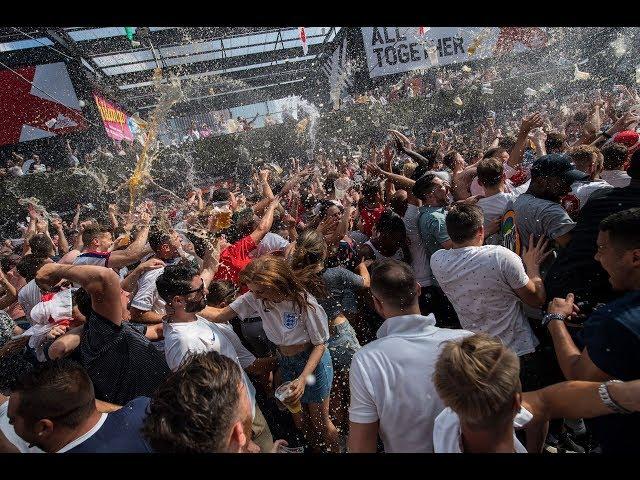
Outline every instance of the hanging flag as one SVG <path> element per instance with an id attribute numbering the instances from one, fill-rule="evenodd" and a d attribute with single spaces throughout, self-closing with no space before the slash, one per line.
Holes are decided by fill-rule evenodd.
<path id="1" fill-rule="evenodd" d="M 429 28 L 430 27 L 418 27 L 418 35 L 420 36 L 424 36 L 426 32 Z"/>
<path id="2" fill-rule="evenodd" d="M 307 39 L 304 27 L 298 27 L 299 33 L 299 37 L 302 44 L 303 52 L 304 55 L 307 55 L 308 49 L 307 43 Z"/>
<path id="3" fill-rule="evenodd" d="M 125 34 L 130 41 L 133 41 L 133 37 L 135 33 L 136 29 L 136 27 L 124 27 L 125 33 Z"/>

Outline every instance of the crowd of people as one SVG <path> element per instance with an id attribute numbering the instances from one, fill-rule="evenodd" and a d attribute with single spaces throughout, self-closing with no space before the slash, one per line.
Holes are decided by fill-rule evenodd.
<path id="1" fill-rule="evenodd" d="M 51 158 L 44 156 L 42 152 L 33 149 L 29 149 L 28 153 L 19 153 L 15 150 L 6 150 L 4 157 L 4 165 L 0 169 L 0 181 L 11 181 L 15 178 L 40 173 L 45 173 L 63 169 L 91 166 L 94 162 L 101 159 L 112 160 L 117 157 L 132 155 L 139 151 L 138 145 L 134 142 L 123 141 L 110 144 L 105 143 L 97 146 L 87 146 L 79 142 L 75 145 L 67 139 L 62 147 Z"/>
<path id="2" fill-rule="evenodd" d="M 437 132 L 419 139 L 391 128 L 383 145 L 372 144 L 360 158 L 335 159 L 323 152 L 307 165 L 294 158 L 255 170 L 251 184 L 192 191 L 186 199 L 165 204 L 143 198 L 130 209 L 128 198 L 102 212 L 77 209 L 73 218 L 54 217 L 35 204 L 28 206 L 29 223 L 22 239 L 4 241 L 0 251 L 0 452 L 168 452 L 410 452 L 635 452 L 640 416 L 640 174 L 638 94 L 629 88 L 555 105 L 496 120 L 494 114 L 464 132 Z M 36 172 L 48 168 L 38 158 L 17 158 L 7 171 Z M 71 144 L 66 145 L 70 168 L 81 163 Z"/>

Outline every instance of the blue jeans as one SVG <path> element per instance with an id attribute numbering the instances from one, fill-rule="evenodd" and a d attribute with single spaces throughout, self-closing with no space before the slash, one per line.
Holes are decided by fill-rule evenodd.
<path id="1" fill-rule="evenodd" d="M 330 328 L 331 332 L 331 336 L 327 342 L 327 346 L 331 356 L 333 367 L 335 372 L 348 372 L 350 367 L 353 356 L 361 347 L 359 343 L 354 330 L 348 321 L 342 323 Z"/>
<path id="2" fill-rule="evenodd" d="M 324 352 L 314 372 L 315 382 L 312 386 L 307 383 L 303 396 L 300 403 L 322 403 L 322 401 L 329 397 L 333 380 L 333 367 L 329 351 L 326 347 Z M 283 383 L 287 381 L 292 381 L 300 376 L 306 365 L 312 349 L 290 356 L 282 355 L 278 350 L 278 360 Z"/>

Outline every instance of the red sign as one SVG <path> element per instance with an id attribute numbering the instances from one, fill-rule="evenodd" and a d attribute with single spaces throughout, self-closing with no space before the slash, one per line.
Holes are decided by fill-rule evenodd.
<path id="1" fill-rule="evenodd" d="M 65 64 L 61 62 L 57 63 L 25 67 L 16 70 L 0 70 L 0 145 L 13 144 L 20 142 L 55 136 L 87 128 L 87 122 L 83 117 L 79 103 Z"/>

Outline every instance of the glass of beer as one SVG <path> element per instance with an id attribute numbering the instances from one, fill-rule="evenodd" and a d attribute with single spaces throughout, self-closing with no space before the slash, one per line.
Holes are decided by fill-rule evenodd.
<path id="1" fill-rule="evenodd" d="M 292 395 L 291 386 L 292 382 L 288 381 L 281 385 L 276 389 L 275 394 L 276 398 L 281 402 L 288 408 L 291 413 L 295 414 L 301 412 L 302 408 L 299 400 L 295 404 L 287 403 L 286 400 Z"/>

